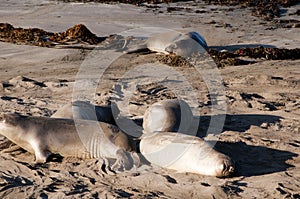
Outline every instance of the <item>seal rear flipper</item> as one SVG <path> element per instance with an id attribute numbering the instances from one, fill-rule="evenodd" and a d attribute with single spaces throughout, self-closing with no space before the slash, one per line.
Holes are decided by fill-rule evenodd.
<path id="1" fill-rule="evenodd" d="M 11 124 L 9 125 L 17 126 L 18 122 L 21 119 L 19 118 L 24 118 L 27 116 L 23 116 L 19 114 L 15 113 L 6 113 L 3 115 L 3 119 L 4 123 Z"/>
<path id="2" fill-rule="evenodd" d="M 100 169 L 99 169 L 101 174 L 106 175 L 104 174 L 114 175 L 116 173 L 112 168 L 111 170 L 109 162 L 107 158 L 98 158 L 97 164 L 99 165 Z"/>
<path id="3" fill-rule="evenodd" d="M 171 44 L 165 48 L 165 50 L 166 52 L 172 54 L 176 54 L 174 53 L 175 49 L 177 49 L 178 48 L 176 44 L 174 43 L 172 44 Z"/>

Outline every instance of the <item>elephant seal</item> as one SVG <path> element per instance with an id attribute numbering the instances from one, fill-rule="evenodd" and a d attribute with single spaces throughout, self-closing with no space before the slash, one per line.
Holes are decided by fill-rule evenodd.
<path id="1" fill-rule="evenodd" d="M 88 102 L 84 101 L 73 101 L 75 102 L 68 103 L 56 111 L 51 117 L 52 118 L 61 118 L 78 119 L 91 120 L 105 122 L 111 124 L 116 124 L 114 117 L 114 114 L 116 117 L 119 113 L 119 111 L 116 105 L 104 106 L 96 106 Z"/>
<path id="2" fill-rule="evenodd" d="M 146 134 L 141 137 L 140 146 L 140 151 L 143 156 L 151 163 L 159 166 L 164 168 L 171 169 L 175 170 L 179 172 L 186 172 L 195 173 L 203 175 L 207 175 L 219 177 L 227 177 L 234 173 L 234 164 L 232 160 L 227 156 L 214 150 L 210 145 L 203 140 L 197 137 L 192 136 L 179 133 L 169 132 L 162 132 L 158 133 L 152 133 Z"/>
<path id="3" fill-rule="evenodd" d="M 35 161 L 38 163 L 44 163 L 51 154 L 57 153 L 65 157 L 94 158 L 105 159 L 107 158 L 116 159 L 116 161 L 112 167 L 116 170 L 128 170 L 139 164 L 139 157 L 133 150 L 134 148 L 132 143 L 125 134 L 120 131 L 116 126 L 101 122 L 85 120 L 77 120 L 76 125 L 73 119 L 64 119 L 40 117 L 24 116 L 12 113 L 14 114 L 4 114 L 3 119 L 0 123 L 0 133 L 16 144 L 23 148 L 29 152 L 35 154 Z"/>
<path id="4" fill-rule="evenodd" d="M 193 114 L 189 106 L 185 101 L 176 99 L 170 100 L 165 100 L 157 102 L 151 105 L 146 111 L 143 118 L 143 129 L 144 129 L 143 133 L 148 133 L 161 131 L 178 132 L 187 133 L 193 120 Z"/>
<path id="5" fill-rule="evenodd" d="M 130 53 L 142 51 L 146 49 L 153 51 L 162 53 L 167 54 L 173 53 L 177 55 L 188 57 L 193 55 L 194 54 L 201 53 L 205 52 L 208 48 L 208 46 L 205 40 L 201 35 L 196 32 L 181 33 L 181 32 L 173 31 L 171 31 L 167 32 L 155 34 L 149 38 L 148 38 L 144 44 L 138 46 L 131 50 L 125 52 Z"/>

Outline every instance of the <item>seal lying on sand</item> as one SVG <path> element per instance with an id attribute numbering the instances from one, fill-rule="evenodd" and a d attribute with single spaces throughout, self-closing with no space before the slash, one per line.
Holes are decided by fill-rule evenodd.
<path id="1" fill-rule="evenodd" d="M 116 117 L 119 113 L 118 107 L 114 106 L 113 108 L 110 106 L 95 106 L 92 104 L 88 102 L 84 101 L 73 101 L 75 102 L 68 103 L 56 111 L 51 117 L 54 118 L 61 118 L 78 119 L 91 120 L 105 122 L 111 124 L 116 124 L 114 117 L 114 114 Z"/>
<path id="2" fill-rule="evenodd" d="M 69 156 L 83 158 L 95 158 L 106 159 L 107 158 L 118 159 L 112 167 L 115 170 L 128 170 L 139 164 L 139 159 L 137 154 L 132 151 L 134 147 L 126 135 L 119 130 L 116 126 L 100 122 L 84 120 L 77 120 L 75 125 L 74 120 L 68 119 L 63 119 L 40 117 L 32 117 L 15 114 L 4 114 L 3 119 L 0 123 L 0 133 L 16 144 L 35 155 L 36 162 L 42 163 L 46 162 L 47 158 L 53 153 L 57 153 L 63 156 Z"/>
<path id="3" fill-rule="evenodd" d="M 166 54 L 173 53 L 177 55 L 179 55 L 187 57 L 191 56 L 193 53 L 202 53 L 209 48 L 205 40 L 201 35 L 196 32 L 180 33 L 182 32 L 172 31 L 168 31 L 170 32 L 158 33 L 160 34 L 155 34 L 146 40 L 145 44 L 143 44 L 131 50 L 128 50 L 127 53 L 130 53 L 142 51 L 146 49 L 148 49 L 152 51 L 159 52 Z"/>
<path id="4" fill-rule="evenodd" d="M 186 135 L 180 133 L 168 132 L 162 132 L 158 133 L 152 133 L 146 134 L 141 137 L 140 146 L 140 150 L 142 154 L 149 162 L 167 169 L 171 169 L 175 170 L 179 172 L 188 172 L 206 175 L 221 177 L 226 177 L 231 175 L 234 171 L 234 165 L 231 159 L 227 156 L 216 151 L 208 144 L 203 140 L 197 137 Z"/>
<path id="5" fill-rule="evenodd" d="M 157 102 L 151 105 L 146 111 L 144 115 L 143 122 L 144 133 L 149 133 L 157 131 L 164 131 L 177 132 L 179 131 L 183 133 L 187 132 L 190 126 L 193 121 L 193 114 L 189 106 L 185 101 L 181 100 L 174 99 L 172 100 L 165 100 Z"/>

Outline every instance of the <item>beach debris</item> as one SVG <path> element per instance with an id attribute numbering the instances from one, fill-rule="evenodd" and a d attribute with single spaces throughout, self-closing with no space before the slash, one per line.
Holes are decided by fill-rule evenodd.
<path id="1" fill-rule="evenodd" d="M 153 82 L 153 83 L 144 84 L 142 85 L 138 85 L 133 97 L 130 99 L 130 103 L 133 104 L 151 104 L 154 102 L 155 102 L 166 99 L 175 99 L 177 98 L 175 94 L 170 89 L 163 85 L 157 82 Z"/>
<path id="2" fill-rule="evenodd" d="M 91 2 L 98 3 L 124 3 L 128 4 L 141 5 L 145 3 L 157 4 L 164 3 L 168 3 L 179 2 L 183 0 L 109 0 L 111 1 L 105 0 L 59 0 L 67 3 L 74 2 L 87 3 Z M 186 1 L 188 0 L 184 0 Z"/>
<path id="3" fill-rule="evenodd" d="M 254 16 L 256 16 L 260 17 L 265 20 L 270 21 L 276 18 L 280 17 L 282 10 L 281 12 L 280 6 L 284 7 L 288 7 L 296 4 L 300 2 L 297 0 L 263 0 L 265 1 L 257 0 L 203 0 L 206 2 L 210 4 L 220 5 L 233 6 L 239 6 L 243 8 L 245 8 L 250 7 Z"/>
<path id="4" fill-rule="evenodd" d="M 249 48 L 243 48 L 236 50 L 232 52 L 223 51 L 221 52 L 214 49 L 209 49 L 209 51 L 208 51 L 210 55 L 214 60 L 218 66 L 219 67 L 223 67 L 227 65 L 244 65 L 256 63 L 252 60 L 244 60 L 240 59 L 241 57 L 255 59 L 277 60 L 285 60 L 289 59 L 293 60 L 300 59 L 300 48 L 291 49 L 277 48 L 269 48 L 261 46 L 257 46 L 259 47 Z"/>
<path id="5" fill-rule="evenodd" d="M 258 59 L 263 60 L 289 60 L 287 59 L 293 60 L 300 59 L 300 48 L 291 49 L 277 48 L 269 48 L 261 46 L 256 47 L 248 47 L 239 49 L 232 52 L 221 50 L 223 51 L 219 51 L 214 49 L 209 49 L 207 53 L 203 56 L 210 56 L 214 61 L 218 67 L 232 66 L 243 65 L 247 65 L 257 63 Z M 157 55 L 156 57 L 159 62 L 175 67 L 193 67 L 192 63 L 183 57 L 176 55 Z"/>

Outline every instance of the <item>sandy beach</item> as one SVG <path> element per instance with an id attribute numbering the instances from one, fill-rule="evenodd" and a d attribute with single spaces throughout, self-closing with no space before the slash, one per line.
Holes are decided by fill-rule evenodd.
<path id="1" fill-rule="evenodd" d="M 186 173 L 180 173 L 143 162 L 135 171 L 112 174 L 103 173 L 96 159 L 65 158 L 41 164 L 34 163 L 34 156 L 0 135 L 0 198 L 252 198 L 300 198 L 300 61 L 299 50 L 300 46 L 299 21 L 300 4 L 280 8 L 284 10 L 279 18 L 269 20 L 253 15 L 251 8 L 209 4 L 203 1 L 195 1 L 155 4 L 148 3 L 139 5 L 117 3 L 105 4 L 92 2 L 86 3 L 40 0 L 29 0 L 22 3 L 16 0 L 0 0 L 0 23 L 6 23 L 0 25 L 0 115 L 4 113 L 16 112 L 24 115 L 49 117 L 61 107 L 74 100 L 88 100 L 97 105 L 109 104 L 112 99 L 121 103 L 120 111 L 125 116 L 141 119 L 145 111 L 152 103 L 164 99 L 181 98 L 189 103 L 199 126 L 195 135 L 215 144 L 214 148 L 232 158 L 236 164 L 236 173 L 233 177 L 223 178 Z M 166 29 L 186 32 L 195 31 L 201 34 L 206 40 L 209 48 L 219 52 L 228 53 L 221 63 L 214 63 L 217 59 L 210 54 L 206 57 L 213 69 L 213 74 L 205 72 L 206 68 L 200 64 L 197 70 L 187 62 L 177 57 L 147 52 L 139 52 L 128 54 L 113 51 L 125 45 L 126 38 L 136 38 L 130 45 L 136 41 L 141 42 L 152 34 Z M 36 28 L 50 33 L 45 38 L 40 36 L 24 37 L 17 32 L 19 40 L 4 36 L 4 27 L 12 30 L 12 26 L 16 28 Z M 276 51 L 269 51 L 265 48 L 293 49 L 295 59 L 285 58 L 271 59 Z M 246 49 L 255 48 L 259 50 L 260 46 L 269 55 L 262 57 L 243 55 Z M 87 34 L 76 33 L 77 30 L 86 30 L 76 24 L 81 24 L 91 32 Z M 96 37 L 101 40 L 83 40 L 86 35 Z M 236 62 L 229 57 L 233 55 L 241 62 Z M 141 133 L 139 129 L 134 134 L 137 138 Z M 280 25 L 279 20 L 291 20 Z M 217 106 L 218 102 L 225 102 L 222 106 Z"/>

